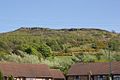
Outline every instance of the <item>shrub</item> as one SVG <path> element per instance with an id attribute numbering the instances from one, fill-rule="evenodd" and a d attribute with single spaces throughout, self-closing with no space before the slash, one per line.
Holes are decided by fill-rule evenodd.
<path id="1" fill-rule="evenodd" d="M 23 63 L 40 63 L 39 58 L 38 57 L 34 55 L 30 55 L 26 54 L 26 56 L 25 54 L 21 61 Z"/>
<path id="2" fill-rule="evenodd" d="M 113 55 L 113 56 L 116 61 L 120 61 L 120 55 L 118 54 L 117 54 Z"/>
<path id="3" fill-rule="evenodd" d="M 10 55 L 5 55 L 4 58 L 5 61 L 15 62 L 20 63 L 22 59 L 21 57 L 14 54 Z"/>
<path id="4" fill-rule="evenodd" d="M 26 49 L 25 48 L 25 52 L 29 54 L 32 54 L 33 52 L 31 48 L 30 47 Z"/>
<path id="5" fill-rule="evenodd" d="M 37 51 L 41 53 L 44 58 L 50 57 L 51 54 L 52 56 L 52 52 L 50 47 L 45 44 L 43 44 L 39 47 L 38 47 Z"/>
<path id="6" fill-rule="evenodd" d="M 94 62 L 98 59 L 93 55 L 87 55 L 89 54 L 85 55 L 84 54 L 83 61 L 86 62 Z"/>

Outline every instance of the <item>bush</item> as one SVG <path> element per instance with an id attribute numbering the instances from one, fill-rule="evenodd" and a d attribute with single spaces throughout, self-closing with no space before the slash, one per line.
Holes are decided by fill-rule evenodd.
<path id="1" fill-rule="evenodd" d="M 50 57 L 51 54 L 52 56 L 52 52 L 50 47 L 45 44 L 43 44 L 39 47 L 38 47 L 37 51 L 41 53 L 44 58 Z"/>
<path id="2" fill-rule="evenodd" d="M 3 60 L 5 55 L 6 55 L 8 54 L 2 51 L 0 51 L 0 61 L 2 61 Z"/>
<path id="3" fill-rule="evenodd" d="M 34 55 L 29 55 L 28 54 L 24 55 L 24 57 L 22 59 L 21 63 L 40 63 L 39 58 L 38 57 Z"/>
<path id="4" fill-rule="evenodd" d="M 39 59 L 36 55 L 32 55 L 24 54 L 22 57 L 14 54 L 10 55 L 5 55 L 3 59 L 6 61 L 14 62 L 19 63 L 40 63 Z"/>
<path id="5" fill-rule="evenodd" d="M 26 49 L 25 48 L 25 52 L 29 54 L 32 54 L 33 52 L 31 48 L 30 47 Z"/>
<path id="6" fill-rule="evenodd" d="M 19 63 L 23 60 L 22 59 L 20 56 L 13 54 L 11 55 L 5 55 L 3 59 L 6 61 L 15 62 Z"/>
<path id="7" fill-rule="evenodd" d="M 117 54 L 113 55 L 113 56 L 116 61 L 120 61 L 120 54 Z"/>
<path id="8" fill-rule="evenodd" d="M 111 54 L 110 59 L 109 61 L 109 53 L 101 55 L 100 60 L 100 61 L 105 62 L 111 61 L 115 61 L 114 54 Z"/>
<path id="9" fill-rule="evenodd" d="M 120 43 L 119 40 L 112 40 L 108 42 L 108 49 L 114 51 L 119 51 L 120 49 L 120 45 L 119 47 Z"/>
<path id="10" fill-rule="evenodd" d="M 83 56 L 83 61 L 86 62 L 94 62 L 98 59 L 93 55 L 87 55 L 89 54 Z"/>

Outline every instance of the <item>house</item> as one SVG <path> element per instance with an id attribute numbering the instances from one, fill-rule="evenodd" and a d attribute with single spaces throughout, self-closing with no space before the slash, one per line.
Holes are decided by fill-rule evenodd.
<path id="1" fill-rule="evenodd" d="M 54 75 L 53 77 L 53 75 L 51 71 L 52 71 L 47 65 L 43 64 L 24 64 L 10 63 L 0 63 L 0 70 L 3 74 L 4 76 L 4 80 L 8 80 L 8 76 L 12 75 L 13 76 L 15 80 L 52 80 L 57 77 L 60 78 L 61 76 L 61 74 L 60 75 L 59 77 L 59 74 L 58 75 Z M 63 77 L 65 75 L 62 75 L 62 79 Z M 63 73 L 62 72 L 58 71 L 60 72 L 58 73 Z"/>
<path id="2" fill-rule="evenodd" d="M 65 76 L 64 75 L 60 70 L 56 69 L 51 69 L 50 71 L 54 80 L 65 80 Z"/>
<path id="3" fill-rule="evenodd" d="M 111 69 L 110 67 L 110 63 L 108 62 L 100 62 L 96 63 L 77 63 L 71 66 L 71 67 L 68 72 L 67 76 L 67 80 L 108 80 L 109 79 L 109 75 L 111 75 L 112 78 L 112 80 L 120 80 L 120 62 L 111 62 Z M 109 73 L 111 72 L 111 74 Z"/>

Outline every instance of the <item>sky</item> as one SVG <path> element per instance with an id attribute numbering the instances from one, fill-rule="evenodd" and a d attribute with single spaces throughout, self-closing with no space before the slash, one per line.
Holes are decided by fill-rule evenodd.
<path id="1" fill-rule="evenodd" d="M 120 32 L 120 0 L 0 0 L 0 32 L 7 32 L 22 27 L 42 27 L 55 29 L 68 28 L 96 28 L 103 29 L 111 31 L 113 30 L 117 32 Z"/>

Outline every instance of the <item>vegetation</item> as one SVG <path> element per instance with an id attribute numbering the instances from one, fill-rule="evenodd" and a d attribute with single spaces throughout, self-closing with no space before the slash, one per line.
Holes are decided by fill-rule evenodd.
<path id="1" fill-rule="evenodd" d="M 69 29 L 62 29 L 56 30 L 52 29 L 35 27 L 33 28 L 25 28 L 23 27 L 19 29 L 11 32 L 3 33 L 0 34 L 0 61 L 7 61 L 21 63 L 43 63 L 47 64 L 51 67 L 54 68 L 58 68 L 66 73 L 67 69 L 71 66 L 70 65 L 76 62 L 104 62 L 109 61 L 108 54 L 111 53 L 111 60 L 116 61 L 120 61 L 120 34 L 113 32 L 109 32 L 104 30 L 96 29 L 73 29 L 75 28 Z"/>
<path id="2" fill-rule="evenodd" d="M 4 77 L 2 72 L 0 70 L 0 80 L 4 80 Z M 11 74 L 9 77 L 8 75 L 8 80 L 14 80 L 14 78 Z"/>
<path id="3" fill-rule="evenodd" d="M 11 74 L 8 78 L 8 80 L 14 80 L 14 78 Z"/>
<path id="4" fill-rule="evenodd" d="M 0 72 L 0 80 L 3 80 L 3 75 L 1 71 Z"/>

